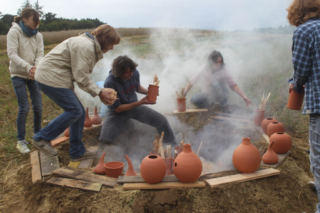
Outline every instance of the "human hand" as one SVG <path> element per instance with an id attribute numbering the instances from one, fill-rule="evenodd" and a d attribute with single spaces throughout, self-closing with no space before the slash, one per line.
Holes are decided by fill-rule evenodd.
<path id="1" fill-rule="evenodd" d="M 111 94 L 113 94 L 113 91 L 111 90 L 102 90 L 102 91 L 99 95 L 99 97 L 102 103 L 103 102 L 104 104 L 111 105 L 115 102 L 116 98 L 111 97 Z"/>
<path id="2" fill-rule="evenodd" d="M 34 80 L 35 70 L 36 72 L 36 67 L 32 67 L 29 71 L 29 78 L 33 80 Z"/>
<path id="3" fill-rule="evenodd" d="M 140 103 L 143 104 L 152 104 L 150 105 L 156 104 L 156 102 L 152 102 L 147 100 L 148 96 L 146 96 L 140 100 Z"/>
<path id="4" fill-rule="evenodd" d="M 246 107 L 249 107 L 251 103 L 252 106 L 253 104 L 249 98 L 248 97 L 244 97 L 243 100 L 245 101 L 246 105 Z"/>
<path id="5" fill-rule="evenodd" d="M 291 93 L 291 91 L 294 91 L 294 84 L 290 83 L 289 86 L 289 93 Z"/>

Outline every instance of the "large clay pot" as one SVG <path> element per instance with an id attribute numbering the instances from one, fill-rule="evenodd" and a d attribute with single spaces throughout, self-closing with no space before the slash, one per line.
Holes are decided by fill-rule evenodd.
<path id="1" fill-rule="evenodd" d="M 271 141 L 275 141 L 274 145 L 273 146 L 273 150 L 278 154 L 283 154 L 288 152 L 291 147 L 292 142 L 291 137 L 291 136 L 286 133 L 275 133 L 271 135 L 270 140 Z"/>
<path id="2" fill-rule="evenodd" d="M 271 122 L 267 127 L 267 134 L 270 138 L 272 134 L 277 133 L 283 133 L 284 131 L 284 127 L 282 123 L 280 122 Z"/>
<path id="3" fill-rule="evenodd" d="M 179 112 L 183 112 L 186 111 L 186 98 L 177 98 L 177 109 Z"/>
<path id="4" fill-rule="evenodd" d="M 92 125 L 92 123 L 88 113 L 88 106 L 86 109 L 86 117 L 84 123 L 84 127 L 91 127 Z"/>
<path id="5" fill-rule="evenodd" d="M 289 95 L 287 106 L 287 108 L 294 110 L 301 110 L 304 98 L 304 94 L 306 93 L 302 92 L 304 93 L 297 93 L 296 91 L 292 90 L 291 91 Z"/>
<path id="6" fill-rule="evenodd" d="M 132 163 L 130 159 L 126 154 L 125 157 L 128 163 L 128 169 L 125 175 L 126 176 L 137 176 L 134 170 Z"/>
<path id="7" fill-rule="evenodd" d="M 238 171 L 244 173 L 252 173 L 256 171 L 259 167 L 261 162 L 261 156 L 259 151 L 255 146 L 251 144 L 250 138 L 243 138 L 243 140 L 241 144 L 234 150 L 232 160 L 233 160 L 233 164 Z"/>
<path id="8" fill-rule="evenodd" d="M 159 91 L 159 86 L 152 85 L 150 84 L 148 88 L 148 96 L 147 100 L 152 102 L 156 102 Z"/>
<path id="9" fill-rule="evenodd" d="M 278 163 L 279 157 L 278 159 L 278 155 L 274 152 L 273 148 L 274 144 L 274 141 L 272 141 L 269 145 L 269 147 L 266 153 L 264 154 L 262 159 L 265 164 L 274 164 Z"/>
<path id="10" fill-rule="evenodd" d="M 267 134 L 267 126 L 272 122 L 277 122 L 277 120 L 273 118 L 266 118 L 262 121 L 261 126 L 265 134 Z"/>
<path id="11" fill-rule="evenodd" d="M 255 110 L 254 123 L 256 126 L 261 126 L 261 124 L 264 118 L 264 112 L 266 111 L 257 109 Z"/>
<path id="12" fill-rule="evenodd" d="M 163 158 L 164 161 L 166 166 L 166 174 L 164 175 L 171 175 L 173 172 L 173 164 L 174 158 L 172 157 L 170 158 Z"/>
<path id="13" fill-rule="evenodd" d="M 92 118 L 91 119 L 92 124 L 96 125 L 101 124 L 102 120 L 100 116 L 98 115 L 97 110 L 97 105 L 94 110 L 94 114 Z"/>
<path id="14" fill-rule="evenodd" d="M 173 172 L 180 182 L 185 183 L 191 183 L 196 182 L 201 174 L 202 170 L 202 163 L 198 156 L 193 152 L 192 153 L 191 144 L 184 144 L 184 146 L 183 150 L 176 158 L 173 165 Z"/>
<path id="15" fill-rule="evenodd" d="M 64 131 L 64 135 L 67 137 L 71 136 L 70 135 L 70 127 L 69 127 Z"/>
<path id="16" fill-rule="evenodd" d="M 140 168 L 141 174 L 141 175 L 146 182 L 152 184 L 161 182 L 164 177 L 166 173 L 166 166 L 164 161 L 160 156 L 156 155 L 150 155 L 148 156 L 147 156 L 142 160 Z"/>
<path id="17" fill-rule="evenodd" d="M 103 175 L 107 173 L 106 172 L 104 166 L 105 162 L 104 164 L 104 158 L 106 153 L 104 152 L 101 157 L 99 161 L 99 162 L 94 169 L 94 173 Z"/>
<path id="18" fill-rule="evenodd" d="M 106 176 L 110 177 L 117 178 L 121 175 L 122 175 L 123 167 L 124 167 L 124 163 L 115 161 L 111 162 L 108 162 L 104 164 L 105 170 L 105 172 Z"/>

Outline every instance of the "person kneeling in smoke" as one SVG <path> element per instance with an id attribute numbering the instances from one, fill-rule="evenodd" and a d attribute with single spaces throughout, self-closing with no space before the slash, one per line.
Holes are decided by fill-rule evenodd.
<path id="1" fill-rule="evenodd" d="M 222 54 L 218 51 L 214 50 L 209 56 L 206 64 L 199 68 L 198 72 L 191 78 L 187 84 L 185 93 L 187 93 L 195 83 L 197 83 L 202 77 L 204 80 L 204 85 L 205 87 L 203 91 L 199 93 L 192 96 L 191 101 L 194 105 L 200 108 L 205 108 L 209 107 L 215 103 L 219 103 L 224 108 L 226 112 L 230 113 L 229 100 L 229 92 L 227 86 L 232 90 L 242 97 L 245 102 L 247 107 L 252 103 L 250 99 L 243 93 L 227 70 L 226 70 Z"/>
<path id="2" fill-rule="evenodd" d="M 136 70 L 137 65 L 133 60 L 126 56 L 120 56 L 113 60 L 112 68 L 109 75 L 105 81 L 104 86 L 106 88 L 113 88 L 117 93 L 117 100 L 112 105 L 108 106 L 108 110 L 106 118 L 101 129 L 100 140 L 103 143 L 112 143 L 118 136 L 122 130 L 129 126 L 130 118 L 150 125 L 157 128 L 159 135 L 164 131 L 164 143 L 171 143 L 175 144 L 176 142 L 173 132 L 166 118 L 161 114 L 150 108 L 144 105 L 155 104 L 155 102 L 151 102 L 147 100 L 147 96 L 138 101 L 136 92 L 147 95 L 149 90 L 140 85 L 140 76 L 138 70 Z"/>

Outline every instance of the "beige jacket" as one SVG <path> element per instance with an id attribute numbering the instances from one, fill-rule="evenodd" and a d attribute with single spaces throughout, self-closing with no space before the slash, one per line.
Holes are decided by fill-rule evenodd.
<path id="1" fill-rule="evenodd" d="M 81 89 L 87 92 L 94 97 L 98 95 L 101 90 L 90 78 L 90 76 L 96 63 L 103 58 L 103 53 L 99 44 L 96 38 L 92 39 L 85 34 L 65 40 L 53 49 L 46 55 L 38 66 L 35 75 L 35 80 L 46 85 L 57 88 L 68 88 L 73 90 L 74 86 L 75 81 Z"/>
<path id="2" fill-rule="evenodd" d="M 29 79 L 29 71 L 33 66 L 37 66 L 44 55 L 44 51 L 43 38 L 42 34 L 38 32 L 37 34 L 31 37 L 26 36 L 23 32 L 21 28 L 18 24 L 14 22 L 7 35 L 7 53 L 10 60 L 9 69 L 12 77 L 16 77 L 14 76 L 20 77 L 25 79 Z"/>

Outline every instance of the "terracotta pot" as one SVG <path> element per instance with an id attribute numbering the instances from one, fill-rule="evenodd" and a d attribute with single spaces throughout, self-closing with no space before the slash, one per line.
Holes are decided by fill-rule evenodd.
<path id="1" fill-rule="evenodd" d="M 86 109 L 86 117 L 84 123 L 84 127 L 91 127 L 92 125 L 92 123 L 88 113 L 88 106 Z"/>
<path id="2" fill-rule="evenodd" d="M 106 173 L 104 166 L 105 162 L 104 164 L 104 158 L 106 153 L 104 152 L 101 157 L 99 162 L 94 169 L 94 173 L 98 174 L 105 175 Z"/>
<path id="3" fill-rule="evenodd" d="M 70 135 L 70 127 L 69 127 L 64 131 L 64 135 L 67 137 L 71 136 Z"/>
<path id="4" fill-rule="evenodd" d="M 301 110 L 304 98 L 304 94 L 306 93 L 302 92 L 304 93 L 298 93 L 293 90 L 292 90 L 289 95 L 287 106 L 287 108 L 294 110 Z"/>
<path id="5" fill-rule="evenodd" d="M 264 154 L 262 159 L 265 164 L 274 164 L 278 163 L 279 157 L 278 159 L 278 155 L 274 152 L 273 148 L 274 144 L 274 141 L 272 141 L 269 145 L 269 147 L 266 153 Z"/>
<path id="6" fill-rule="evenodd" d="M 263 120 L 261 124 L 261 126 L 265 134 L 267 134 L 267 127 L 269 124 L 269 123 L 273 122 L 277 122 L 277 120 L 273 118 L 267 118 Z"/>
<path id="7" fill-rule="evenodd" d="M 110 177 L 117 178 L 121 175 L 122 175 L 123 167 L 124 167 L 124 163 L 115 161 L 111 162 L 108 162 L 104 164 L 105 170 L 105 172 L 106 176 Z"/>
<path id="8" fill-rule="evenodd" d="M 252 173 L 256 171 L 259 167 L 261 162 L 261 156 L 259 151 L 255 146 L 251 144 L 250 138 L 243 138 L 243 140 L 241 144 L 234 150 L 232 159 L 233 163 L 233 164 L 238 171 L 244 173 Z"/>
<path id="9" fill-rule="evenodd" d="M 126 173 L 125 176 L 137 176 L 134 170 L 132 163 L 130 159 L 126 154 L 125 157 L 128 163 L 128 168 Z"/>
<path id="10" fill-rule="evenodd" d="M 183 112 L 186 111 L 186 98 L 177 98 L 177 109 L 179 112 Z"/>
<path id="11" fill-rule="evenodd" d="M 152 85 L 150 84 L 148 88 L 148 96 L 147 100 L 152 102 L 156 102 L 159 91 L 159 86 Z"/>
<path id="12" fill-rule="evenodd" d="M 96 125 L 101 124 L 102 120 L 100 116 L 98 115 L 97 110 L 97 105 L 94 110 L 94 114 L 92 118 L 91 119 L 92 124 Z"/>
<path id="13" fill-rule="evenodd" d="M 264 112 L 266 111 L 257 109 L 255 110 L 254 123 L 256 126 L 261 126 L 261 124 L 264 118 Z"/>
<path id="14" fill-rule="evenodd" d="M 166 167 L 166 174 L 164 175 L 169 175 L 173 174 L 173 164 L 174 158 L 172 157 L 170 158 L 165 158 L 163 159 L 165 163 Z"/>
<path id="15" fill-rule="evenodd" d="M 193 152 L 192 153 L 191 144 L 184 144 L 184 146 L 183 150 L 176 158 L 173 165 L 173 172 L 180 182 L 185 183 L 191 183 L 196 182 L 201 174 L 202 170 L 202 163 L 198 156 Z"/>
<path id="16" fill-rule="evenodd" d="M 148 156 L 147 156 L 142 160 L 140 168 L 141 174 L 141 175 L 146 182 L 152 184 L 161 182 L 164 177 L 166 173 L 166 166 L 164 161 L 160 156 L 156 155 L 150 155 Z"/>
<path id="17" fill-rule="evenodd" d="M 283 154 L 288 152 L 291 147 L 292 141 L 291 136 L 286 133 L 275 133 L 271 135 L 270 140 L 271 141 L 275 141 L 275 142 L 273 146 L 273 150 L 278 154 Z"/>
<path id="18" fill-rule="evenodd" d="M 267 134 L 270 138 L 272 134 L 277 133 L 283 133 L 284 131 L 284 127 L 282 123 L 280 122 L 271 122 L 267 127 Z"/>

